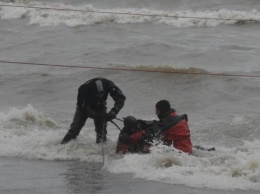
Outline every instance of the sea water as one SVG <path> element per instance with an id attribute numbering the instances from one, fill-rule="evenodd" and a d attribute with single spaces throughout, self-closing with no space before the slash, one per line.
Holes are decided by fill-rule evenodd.
<path id="1" fill-rule="evenodd" d="M 234 192 L 257 193 L 260 188 L 260 126 L 259 121 L 260 109 L 259 104 L 260 88 L 259 25 L 260 17 L 258 1 L 188 1 L 174 1 L 164 0 L 159 2 L 154 0 L 126 1 L 111 0 L 107 1 L 33 1 L 0 1 L 0 122 L 1 190 L 6 193 L 47 192 L 66 193 L 98 193 L 131 192 L 127 184 L 136 186 L 135 193 L 158 193 L 157 187 L 170 194 L 174 188 L 183 193 L 204 193 Z M 118 115 L 120 119 L 129 115 L 142 119 L 152 120 L 156 118 L 154 106 L 158 100 L 167 99 L 179 114 L 188 114 L 192 140 L 193 144 L 208 148 L 215 147 L 217 151 L 211 152 L 194 149 L 194 155 L 181 154 L 172 148 L 161 146 L 153 147 L 151 153 L 146 155 L 132 154 L 122 156 L 114 153 L 119 129 L 111 123 L 108 124 L 108 141 L 103 146 L 95 144 L 95 136 L 93 120 L 88 120 L 77 139 L 66 145 L 60 145 L 60 141 L 66 133 L 74 115 L 78 87 L 88 80 L 98 76 L 106 77 L 119 86 L 127 98 L 125 105 Z M 119 187 L 111 187 L 121 180 L 127 181 Z M 42 188 L 34 189 L 42 177 Z M 113 101 L 109 97 L 108 108 L 113 107 Z M 86 182 L 90 184 L 91 192 L 85 188 Z M 55 186 L 50 183 L 48 179 L 54 180 Z M 100 181 L 102 176 L 106 176 L 105 181 Z M 121 121 L 114 121 L 121 127 Z M 73 190 L 68 186 L 74 183 Z M 102 188 L 95 190 L 95 186 Z M 88 179 L 88 176 L 97 178 Z M 50 169 L 45 173 L 46 167 Z"/>

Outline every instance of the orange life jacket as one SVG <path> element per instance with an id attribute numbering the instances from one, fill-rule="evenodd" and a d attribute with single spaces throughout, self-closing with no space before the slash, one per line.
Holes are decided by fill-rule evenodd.
<path id="1" fill-rule="evenodd" d="M 175 112 L 171 112 L 168 117 L 172 117 L 172 119 L 180 119 L 180 121 L 179 122 L 168 129 L 162 130 L 161 133 L 161 138 L 166 144 L 171 145 L 175 148 L 182 151 L 186 153 L 192 154 L 192 145 L 190 137 L 190 132 L 189 127 L 187 121 L 187 115 L 178 116 Z"/>

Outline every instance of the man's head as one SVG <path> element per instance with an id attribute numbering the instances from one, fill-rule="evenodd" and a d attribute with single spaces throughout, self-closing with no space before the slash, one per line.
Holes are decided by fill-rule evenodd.
<path id="1" fill-rule="evenodd" d="M 128 117 L 124 118 L 124 127 L 127 129 L 133 131 L 131 132 L 135 132 L 138 128 L 138 122 L 135 117 L 131 116 L 126 116 Z"/>
<path id="2" fill-rule="evenodd" d="M 155 106 L 156 110 L 156 115 L 159 116 L 157 117 L 161 119 L 165 114 L 171 110 L 171 107 L 169 101 L 165 100 L 159 100 L 161 101 L 157 102 Z"/>

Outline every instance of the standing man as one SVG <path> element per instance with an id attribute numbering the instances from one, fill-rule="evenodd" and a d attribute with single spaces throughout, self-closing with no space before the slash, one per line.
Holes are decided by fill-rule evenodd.
<path id="1" fill-rule="evenodd" d="M 114 119 L 123 106 L 126 98 L 120 89 L 111 81 L 102 77 L 98 77 L 90 80 L 85 83 L 79 87 L 78 92 L 77 101 L 77 105 L 75 114 L 69 130 L 62 140 L 61 144 L 66 144 L 71 140 L 76 138 L 85 124 L 87 118 L 91 118 L 94 120 L 96 135 L 96 143 L 104 142 L 108 139 L 106 137 L 107 131 L 106 129 L 107 125 L 107 121 Z M 107 113 L 107 99 L 109 93 L 115 103 L 112 109 Z"/>

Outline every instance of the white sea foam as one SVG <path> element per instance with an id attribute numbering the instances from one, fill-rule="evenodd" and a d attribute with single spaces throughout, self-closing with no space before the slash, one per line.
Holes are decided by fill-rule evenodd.
<path id="1" fill-rule="evenodd" d="M 231 10 L 223 9 L 215 11 L 210 11 L 206 10 L 204 11 L 182 10 L 171 12 L 167 11 L 153 10 L 142 8 L 144 9 L 124 9 L 120 8 L 116 9 L 99 9 L 89 5 L 78 7 L 55 3 L 46 5 L 39 2 L 32 2 L 25 4 L 17 4 L 20 6 L 27 6 L 49 8 L 55 8 L 53 9 L 41 9 L 18 7 L 1 7 L 0 12 L 0 19 L 9 19 L 28 18 L 30 26 L 31 25 L 35 24 L 43 26 L 54 26 L 63 24 L 72 27 L 82 25 L 96 24 L 112 22 L 125 24 L 130 23 L 144 23 L 165 24 L 180 27 L 184 27 L 195 26 L 199 27 L 204 26 L 217 26 L 223 24 L 233 24 L 242 22 L 245 23 L 249 20 L 253 20 L 260 21 L 260 14 L 257 10 L 247 11 Z"/>
<path id="2" fill-rule="evenodd" d="M 203 153 L 204 156 L 189 156 L 185 154 L 180 154 L 173 151 L 169 152 L 165 151 L 162 147 L 156 148 L 150 155 L 139 155 L 137 154 L 125 155 L 122 159 L 110 161 L 106 167 L 112 172 L 117 173 L 131 173 L 136 177 L 148 180 L 159 181 L 171 184 L 184 184 L 188 186 L 202 188 L 225 189 L 229 190 L 238 189 L 246 190 L 248 189 L 259 190 L 260 167 L 259 152 L 259 141 L 254 141 L 256 142 L 247 143 L 239 148 L 218 148 L 216 152 Z"/>
<path id="3" fill-rule="evenodd" d="M 173 184 L 182 184 L 193 187 L 202 188 L 225 189 L 229 190 L 238 189 L 246 190 L 250 189 L 255 190 L 260 190 L 260 141 L 256 140 L 251 142 L 246 141 L 244 144 L 238 147 L 217 147 L 215 152 L 210 152 L 198 150 L 194 150 L 193 156 L 176 152 L 173 148 L 161 145 L 152 148 L 151 154 L 142 155 L 136 154 L 130 154 L 122 156 L 115 154 L 116 137 L 119 131 L 109 128 L 109 141 L 104 144 L 106 161 L 104 168 L 113 173 L 131 173 L 134 177 Z M 95 145 L 95 133 L 93 127 L 82 130 L 79 138 L 65 145 L 59 145 L 61 139 L 66 132 L 64 124 L 56 122 L 45 114 L 37 110 L 33 106 L 29 105 L 25 107 L 13 108 L 0 113 L 0 156 L 10 156 L 27 158 L 32 159 L 57 160 L 75 160 L 102 163 L 102 150 L 100 145 Z M 51 121 L 52 125 L 46 124 L 46 120 Z"/>

